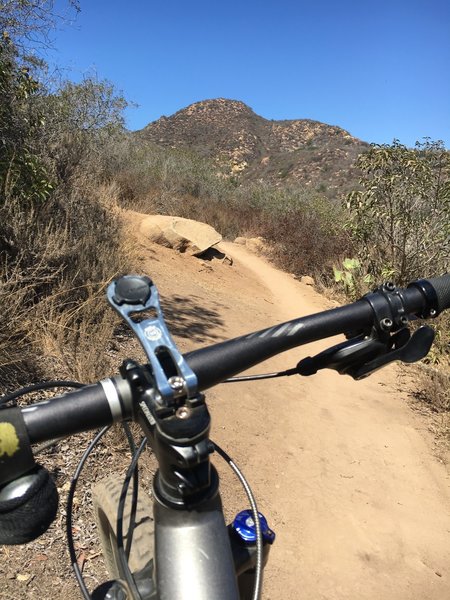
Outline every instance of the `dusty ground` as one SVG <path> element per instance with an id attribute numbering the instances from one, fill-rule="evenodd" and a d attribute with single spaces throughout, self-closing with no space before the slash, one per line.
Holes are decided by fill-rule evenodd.
<path id="1" fill-rule="evenodd" d="M 265 576 L 264 600 L 373 600 L 387 597 L 396 600 L 444 600 L 450 597 L 450 496 L 448 471 L 435 455 L 425 419 L 410 410 L 404 392 L 399 391 L 398 371 L 391 367 L 360 383 L 331 372 L 323 372 L 312 378 L 289 378 L 280 381 L 221 385 L 207 395 L 213 418 L 213 439 L 225 448 L 242 468 L 257 495 L 259 506 L 278 535 Z M 234 260 L 233 267 L 216 260 L 204 261 L 148 244 L 141 238 L 140 260 L 135 270 L 151 275 L 159 288 L 168 321 L 182 350 L 192 349 L 330 307 L 330 303 L 288 275 L 275 270 L 267 262 L 232 244 L 223 247 Z M 2 550 L 0 567 L 3 571 L 0 598 L 81 598 L 71 577 L 61 526 L 61 519 L 42 539 L 24 548 Z M 91 588 L 104 574 L 88 513 L 80 509 L 77 534 L 79 550 Z M 116 435 L 113 452 L 107 442 L 96 453 L 105 473 L 118 464 L 125 469 L 124 444 Z M 262 365 L 257 371 L 267 371 L 294 366 L 300 358 L 326 345 L 322 343 L 286 353 Z M 247 504 L 230 475 L 221 469 L 225 504 L 230 515 Z M 81 454 L 81 441 L 65 445 L 66 453 Z M 141 215 L 129 215 L 133 231 L 137 232 Z M 63 489 L 70 474 L 61 473 L 57 484 Z M 79 505 L 89 501 L 89 492 L 79 492 Z"/>

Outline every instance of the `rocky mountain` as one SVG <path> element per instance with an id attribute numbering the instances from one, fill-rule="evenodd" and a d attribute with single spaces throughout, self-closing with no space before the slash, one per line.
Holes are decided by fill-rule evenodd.
<path id="1" fill-rule="evenodd" d="M 160 146 L 188 149 L 213 160 L 225 174 L 244 180 L 262 180 L 281 185 L 298 183 L 315 188 L 333 197 L 348 188 L 356 177 L 353 165 L 357 156 L 368 148 L 368 144 L 354 137 L 342 128 L 307 119 L 277 121 L 264 119 L 241 101 L 220 98 L 195 103 L 169 117 L 163 116 L 135 134 Z"/>

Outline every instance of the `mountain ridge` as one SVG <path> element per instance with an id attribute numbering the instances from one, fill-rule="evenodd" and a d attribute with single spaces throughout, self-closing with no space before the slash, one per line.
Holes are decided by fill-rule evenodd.
<path id="1" fill-rule="evenodd" d="M 309 119 L 269 120 L 257 114 L 242 101 L 221 98 L 198 101 L 168 117 L 164 115 L 134 134 L 163 147 L 191 150 L 214 161 L 226 175 L 235 177 L 239 180 L 261 180 L 280 185 L 298 183 L 316 188 L 333 196 L 342 191 L 354 182 L 356 175 L 354 165 L 357 156 L 368 148 L 369 144 L 355 137 L 340 127 Z"/>

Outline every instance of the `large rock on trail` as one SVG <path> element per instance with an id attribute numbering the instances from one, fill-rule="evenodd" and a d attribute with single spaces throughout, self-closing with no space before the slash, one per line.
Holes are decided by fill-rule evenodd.
<path id="1" fill-rule="evenodd" d="M 202 254 L 208 249 L 221 241 L 222 237 L 214 228 L 204 223 L 179 217 L 159 215 L 152 215 L 145 218 L 142 222 L 140 227 L 141 231 L 150 241 L 176 250 L 182 253 L 186 252 L 191 255 L 198 256 Z"/>

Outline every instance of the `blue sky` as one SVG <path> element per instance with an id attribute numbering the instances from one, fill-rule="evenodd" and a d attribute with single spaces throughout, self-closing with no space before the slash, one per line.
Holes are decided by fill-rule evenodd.
<path id="1" fill-rule="evenodd" d="M 212 0 L 165 0 L 80 0 L 81 12 L 73 25 L 65 27 L 54 35 L 56 51 L 47 55 L 48 60 L 68 69 L 67 77 L 75 80 L 94 73 L 113 82 L 138 108 L 126 110 L 129 129 L 138 129 L 163 115 L 167 116 L 194 102 L 209 98 L 223 97 L 241 100 L 262 116 L 269 119 L 309 118 L 340 126 L 365 141 L 389 144 L 395 137 L 408 146 L 425 136 L 443 140 L 450 149 L 450 0 L 276 0 L 228 0 L 217 3 Z M 63 0 L 56 0 L 60 13 L 67 9 Z"/>

